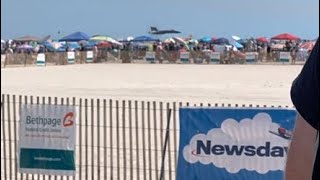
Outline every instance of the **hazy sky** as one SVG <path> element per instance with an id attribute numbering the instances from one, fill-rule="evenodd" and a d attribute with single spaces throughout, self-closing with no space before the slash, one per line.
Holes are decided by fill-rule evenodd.
<path id="1" fill-rule="evenodd" d="M 319 0 L 1 0 L 1 38 L 7 39 L 27 35 L 44 36 L 49 34 L 56 38 L 78 31 L 83 31 L 90 35 L 99 34 L 109 35 L 116 38 L 121 38 L 129 36 L 133 36 L 146 35 L 149 30 L 150 25 L 158 26 L 159 29 L 173 28 L 183 32 L 182 37 L 191 34 L 198 39 L 203 36 L 222 37 L 227 37 L 233 35 L 237 35 L 241 37 L 258 36 L 265 36 L 269 37 L 284 32 L 290 32 L 304 38 L 316 38 L 319 34 Z M 58 30 L 62 32 L 58 36 Z"/>

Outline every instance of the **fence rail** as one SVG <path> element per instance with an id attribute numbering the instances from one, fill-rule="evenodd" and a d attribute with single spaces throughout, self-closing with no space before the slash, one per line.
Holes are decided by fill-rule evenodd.
<path id="1" fill-rule="evenodd" d="M 160 180 L 161 170 L 163 170 L 163 179 L 170 180 L 174 180 L 176 176 L 176 170 L 178 154 L 179 132 L 179 118 L 178 109 L 182 106 L 190 106 L 190 103 L 174 102 L 170 103 L 166 102 L 124 101 L 101 99 L 65 98 L 12 95 L 7 95 L 1 94 L 1 179 L 69 179 L 86 180 L 90 179 L 117 180 Z M 41 104 L 72 105 L 76 107 L 77 118 L 76 127 L 77 136 L 76 145 L 76 176 L 52 176 L 36 174 L 22 174 L 18 172 L 18 166 L 17 151 L 19 140 L 20 109 L 22 104 Z M 239 107 L 246 107 L 246 105 L 216 104 L 206 104 L 200 103 L 192 106 Z M 171 120 L 167 119 L 171 114 Z M 167 138 L 167 144 L 164 143 Z M 167 112 L 172 111 L 172 114 Z"/>

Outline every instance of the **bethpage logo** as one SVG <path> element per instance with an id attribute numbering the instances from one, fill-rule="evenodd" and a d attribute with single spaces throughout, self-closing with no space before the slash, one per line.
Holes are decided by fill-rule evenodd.
<path id="1" fill-rule="evenodd" d="M 277 124 L 272 122 L 271 117 L 266 113 L 259 113 L 252 119 L 243 119 L 239 122 L 233 119 L 227 119 L 222 123 L 221 128 L 217 128 L 211 129 L 207 134 L 197 134 L 193 136 L 188 145 L 185 146 L 183 150 L 183 155 L 185 160 L 190 163 L 200 162 L 202 164 L 207 165 L 211 163 L 220 168 L 224 168 L 231 173 L 236 173 L 243 169 L 251 171 L 256 171 L 261 174 L 277 170 L 284 170 L 290 140 L 283 135 L 283 133 L 276 133 L 284 130 Z"/>
<path id="2" fill-rule="evenodd" d="M 49 126 L 54 128 L 61 127 L 61 125 L 64 127 L 68 127 L 73 125 L 74 123 L 74 112 L 69 112 L 66 114 L 65 115 L 63 119 L 63 122 L 61 122 L 61 119 L 57 117 L 40 117 L 42 116 L 33 117 L 28 115 L 27 117 L 26 115 L 26 124 L 29 125 L 35 125 L 44 127 L 48 127 Z"/>
<path id="3" fill-rule="evenodd" d="M 67 113 L 64 117 L 63 124 L 64 127 L 72 126 L 74 123 L 74 113 L 72 112 Z"/>

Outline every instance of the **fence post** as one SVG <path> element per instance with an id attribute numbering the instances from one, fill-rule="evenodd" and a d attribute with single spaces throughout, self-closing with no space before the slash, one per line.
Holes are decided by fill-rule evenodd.
<path id="1" fill-rule="evenodd" d="M 9 148 L 9 178 L 12 179 L 12 140 L 11 135 L 12 137 L 11 126 L 11 117 L 10 113 L 11 115 L 10 108 L 10 95 L 7 95 L 7 114 L 8 128 L 8 132 Z"/>
<path id="2" fill-rule="evenodd" d="M 138 114 L 138 101 L 135 101 L 135 117 L 136 133 L 136 146 L 137 152 L 136 150 L 137 167 L 137 171 L 136 176 L 137 174 L 137 179 L 140 179 L 140 170 L 139 155 L 139 125 L 138 121 L 139 123 Z"/>
<path id="3" fill-rule="evenodd" d="M 157 150 L 158 146 L 157 131 L 157 117 L 156 119 L 157 115 L 156 117 L 157 113 L 156 115 L 157 112 L 156 103 L 154 100 L 153 105 L 153 109 L 154 115 L 153 113 L 154 117 L 153 115 L 154 131 L 154 135 L 155 151 L 155 172 L 156 180 L 160 179 L 159 178 L 157 174 L 158 174 L 158 154 Z"/>
<path id="4" fill-rule="evenodd" d="M 167 116 L 167 124 L 166 133 L 165 140 L 164 149 L 162 153 L 162 162 L 161 169 L 160 180 L 163 180 L 164 178 L 164 169 L 165 157 L 167 146 L 167 145 L 169 142 L 170 125 L 171 113 L 171 109 L 168 109 Z"/>
<path id="5" fill-rule="evenodd" d="M 79 179 L 81 180 L 82 178 L 82 147 L 83 149 L 82 144 L 82 98 L 80 98 L 79 103 Z"/>
<path id="6" fill-rule="evenodd" d="M 113 131 L 112 127 L 113 129 L 112 123 L 113 115 L 112 111 L 113 109 L 112 105 L 113 107 L 113 103 L 111 99 L 110 98 L 109 105 L 109 110 L 110 126 L 110 179 L 114 180 L 113 179 L 113 165 L 114 167 L 113 160 Z"/>
<path id="7" fill-rule="evenodd" d="M 2 114 L 1 121 L 1 129 L 3 141 L 3 148 L 2 146 L 1 151 L 3 151 L 4 156 L 3 160 L 4 158 L 4 178 L 7 179 L 8 179 L 7 174 L 7 160 L 6 156 L 7 158 L 6 147 L 6 142 L 5 121 L 5 96 L 6 95 L 2 94 L 1 110 Z"/>
<path id="8" fill-rule="evenodd" d="M 148 138 L 148 148 L 149 150 L 148 149 L 149 161 L 149 179 L 152 180 L 152 158 L 151 143 L 151 124 L 150 120 L 151 122 L 150 111 L 150 103 L 148 100 L 147 105 L 147 119 L 148 123 L 147 121 L 148 135 L 147 134 Z"/>
<path id="9" fill-rule="evenodd" d="M 129 139 L 130 153 L 130 180 L 133 179 L 133 146 L 132 148 L 133 144 L 133 137 L 132 128 L 133 130 L 132 123 L 132 103 L 129 99 L 128 105 L 129 113 L 129 135 L 130 141 Z"/>
<path id="10" fill-rule="evenodd" d="M 123 175 L 124 175 L 123 179 L 126 180 L 126 167 L 127 169 L 126 160 L 127 162 L 126 153 L 126 135 L 125 137 L 126 133 L 125 124 L 126 116 L 125 112 L 126 108 L 126 103 L 124 99 L 122 102 L 122 129 L 123 133 L 122 131 L 123 139 L 123 169 L 124 167 Z"/>
<path id="11" fill-rule="evenodd" d="M 98 150 L 97 155 L 97 167 L 98 165 L 97 169 L 98 173 L 97 172 L 98 176 L 98 180 L 100 180 L 100 127 L 101 129 L 100 124 L 100 99 L 97 99 L 97 152 Z"/>

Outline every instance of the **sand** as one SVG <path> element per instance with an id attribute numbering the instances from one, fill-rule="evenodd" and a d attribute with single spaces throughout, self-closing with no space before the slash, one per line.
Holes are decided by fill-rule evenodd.
<path id="1" fill-rule="evenodd" d="M 187 65 L 165 64 L 93 64 L 91 65 L 74 65 L 62 66 L 15 68 L 9 68 L 1 69 L 1 93 L 24 95 L 53 96 L 64 97 L 76 97 L 99 98 L 126 100 L 148 100 L 153 101 L 203 103 L 247 104 L 259 105 L 292 106 L 289 93 L 292 82 L 301 69 L 302 65 Z"/>

